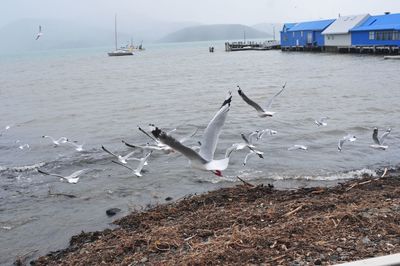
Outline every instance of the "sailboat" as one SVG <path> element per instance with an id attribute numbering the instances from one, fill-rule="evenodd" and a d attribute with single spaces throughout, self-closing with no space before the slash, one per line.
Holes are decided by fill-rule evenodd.
<path id="1" fill-rule="evenodd" d="M 122 49 L 118 49 L 117 38 L 117 15 L 115 15 L 115 50 L 107 53 L 110 56 L 120 56 L 133 55 L 133 52 L 130 50 Z"/>

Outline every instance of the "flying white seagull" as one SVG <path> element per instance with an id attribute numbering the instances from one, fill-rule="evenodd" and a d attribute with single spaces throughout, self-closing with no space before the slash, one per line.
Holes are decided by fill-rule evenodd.
<path id="1" fill-rule="evenodd" d="M 253 107 L 258 113 L 258 116 L 261 117 L 271 117 L 276 113 L 269 110 L 271 106 L 273 101 L 276 97 L 282 93 L 286 86 L 286 82 L 282 87 L 283 88 L 270 99 L 269 100 L 264 108 L 263 108 L 259 105 L 247 97 L 238 85 L 238 93 L 246 103 Z"/>
<path id="2" fill-rule="evenodd" d="M 64 176 L 57 174 L 49 173 L 42 170 L 38 169 L 38 172 L 47 175 L 59 177 L 63 179 L 67 180 L 68 183 L 72 184 L 76 184 L 79 180 L 79 176 L 85 172 L 86 170 L 87 169 L 79 170 L 74 172 L 70 175 L 68 176 Z"/>
<path id="3" fill-rule="evenodd" d="M 3 131 L 0 131 L 0 136 L 2 136 L 5 132 L 11 128 L 10 124 L 9 126 L 8 124 L 4 129 Z"/>
<path id="4" fill-rule="evenodd" d="M 68 141 L 66 143 L 76 148 L 75 149 L 75 150 L 81 152 L 79 151 L 83 151 L 83 145 L 85 144 L 78 144 L 74 142 L 70 141 L 66 140 Z"/>
<path id="5" fill-rule="evenodd" d="M 48 138 L 52 140 L 50 141 L 52 141 L 54 145 L 59 146 L 57 145 L 63 144 L 69 141 L 68 140 L 66 137 L 62 137 L 57 140 L 56 141 L 53 137 L 45 135 L 41 137 L 44 138 Z"/>
<path id="6" fill-rule="evenodd" d="M 257 136 L 257 140 L 263 139 L 261 138 L 266 134 L 272 136 L 272 135 L 276 135 L 278 132 L 274 130 L 270 129 L 262 129 L 264 130 L 259 130 Z"/>
<path id="7" fill-rule="evenodd" d="M 140 177 L 142 176 L 141 172 L 144 166 L 147 165 L 147 161 L 151 154 L 152 154 L 152 150 L 151 152 L 147 153 L 145 157 L 138 159 L 139 158 L 134 158 L 132 159 L 139 160 L 139 164 L 136 169 L 134 169 L 124 164 L 119 161 L 111 161 L 114 163 L 122 166 L 126 168 L 131 170 L 135 176 Z"/>
<path id="8" fill-rule="evenodd" d="M 36 36 L 35 40 L 37 40 L 43 35 L 41 25 L 39 25 L 39 30 Z"/>
<path id="9" fill-rule="evenodd" d="M 375 144 L 370 145 L 370 147 L 377 149 L 380 149 L 385 150 L 389 147 L 386 145 L 384 145 L 384 141 L 387 136 L 391 133 L 391 128 L 388 128 L 385 133 L 382 134 L 380 138 L 378 138 L 378 128 L 375 127 L 373 131 L 372 138 Z"/>
<path id="10" fill-rule="evenodd" d="M 300 145 L 296 144 L 297 145 L 293 145 L 293 146 L 288 148 L 289 151 L 296 150 L 303 150 L 307 151 L 308 149 L 308 147 L 304 145 Z"/>
<path id="11" fill-rule="evenodd" d="M 107 149 L 102 145 L 102 149 L 109 154 L 117 158 L 119 162 L 123 164 L 127 164 L 127 160 L 137 151 L 133 151 L 124 156 L 118 155 L 112 152 Z"/>
<path id="12" fill-rule="evenodd" d="M 343 137 L 343 138 L 339 140 L 338 146 L 338 150 L 341 151 L 342 151 L 342 147 L 344 143 L 345 142 L 347 141 L 352 142 L 356 141 L 357 138 L 355 138 L 357 137 L 349 134 Z"/>
<path id="13" fill-rule="evenodd" d="M 323 126 L 327 126 L 327 124 L 326 120 L 330 119 L 328 118 L 330 117 L 321 117 L 320 119 L 316 120 L 315 119 L 315 123 L 318 127 Z"/>
<path id="14" fill-rule="evenodd" d="M 255 131 L 250 133 L 247 137 L 243 134 L 241 134 L 241 136 L 244 141 L 245 142 L 231 144 L 233 145 L 232 146 L 226 150 L 226 154 L 225 157 L 230 157 L 231 153 L 234 151 L 241 150 L 247 148 L 249 149 L 249 153 L 246 156 L 244 160 L 243 165 L 246 165 L 248 157 L 251 155 L 256 154 L 260 157 L 258 158 L 264 158 L 263 156 L 264 152 L 254 149 L 256 148 L 254 144 L 253 143 L 254 135 L 256 138 L 258 133 L 259 132 Z"/>
<path id="15" fill-rule="evenodd" d="M 227 116 L 230 109 L 231 96 L 230 94 L 221 107 L 209 123 L 204 132 L 202 138 L 200 150 L 201 151 L 197 152 L 191 148 L 186 146 L 179 141 L 168 135 L 167 133 L 156 127 L 152 128 L 152 135 L 161 142 L 167 145 L 176 151 L 181 153 L 189 159 L 190 165 L 194 168 L 202 170 L 211 171 L 218 176 L 222 176 L 222 171 L 228 167 L 229 161 L 229 157 L 219 160 L 214 160 L 214 155 L 219 137 Z"/>

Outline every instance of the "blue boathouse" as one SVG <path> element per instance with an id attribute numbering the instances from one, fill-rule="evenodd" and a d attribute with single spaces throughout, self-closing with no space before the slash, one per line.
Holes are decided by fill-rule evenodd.
<path id="1" fill-rule="evenodd" d="M 330 19 L 326 20 L 303 22 L 295 24 L 285 24 L 281 33 L 281 46 L 282 50 L 285 50 L 295 48 L 301 48 L 305 49 L 308 48 L 312 49 L 316 48 L 322 50 L 324 45 L 324 36 L 320 33 L 336 20 Z"/>
<path id="2" fill-rule="evenodd" d="M 400 47 L 400 14 L 390 14 L 388 13 L 384 15 L 374 16 L 369 17 L 365 22 L 358 26 L 350 30 L 351 32 L 352 46 L 367 46 L 380 47 L 384 46 L 391 47 Z"/>

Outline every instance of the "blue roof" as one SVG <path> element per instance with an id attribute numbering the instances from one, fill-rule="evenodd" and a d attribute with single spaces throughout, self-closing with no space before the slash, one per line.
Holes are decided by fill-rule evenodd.
<path id="1" fill-rule="evenodd" d="M 304 31 L 308 30 L 321 31 L 328 27 L 331 24 L 335 21 L 334 19 L 330 19 L 328 20 L 312 21 L 306 22 L 302 22 L 297 24 L 293 27 L 288 30 L 289 31 Z"/>
<path id="2" fill-rule="evenodd" d="M 290 29 L 298 23 L 285 23 L 283 27 L 283 29 L 289 30 Z"/>
<path id="3" fill-rule="evenodd" d="M 380 30 L 400 30 L 400 14 L 390 14 L 386 15 L 372 16 L 359 26 L 352 29 L 350 30 L 353 31 L 359 31 Z"/>

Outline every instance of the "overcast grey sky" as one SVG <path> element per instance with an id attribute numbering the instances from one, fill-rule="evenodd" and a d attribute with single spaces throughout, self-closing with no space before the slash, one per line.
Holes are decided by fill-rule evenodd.
<path id="1" fill-rule="evenodd" d="M 86 21 L 91 24 L 111 19 L 114 13 L 118 13 L 119 17 L 132 17 L 154 19 L 161 21 L 177 22 L 184 21 L 197 22 L 205 24 L 224 23 L 238 23 L 250 25 L 263 22 L 292 22 L 325 18 L 335 18 L 339 14 L 346 15 L 366 13 L 375 14 L 382 14 L 385 10 L 394 13 L 400 13 L 400 0 L 78 0 L 0 0 L 0 26 L 22 18 L 59 18 L 70 20 Z"/>

